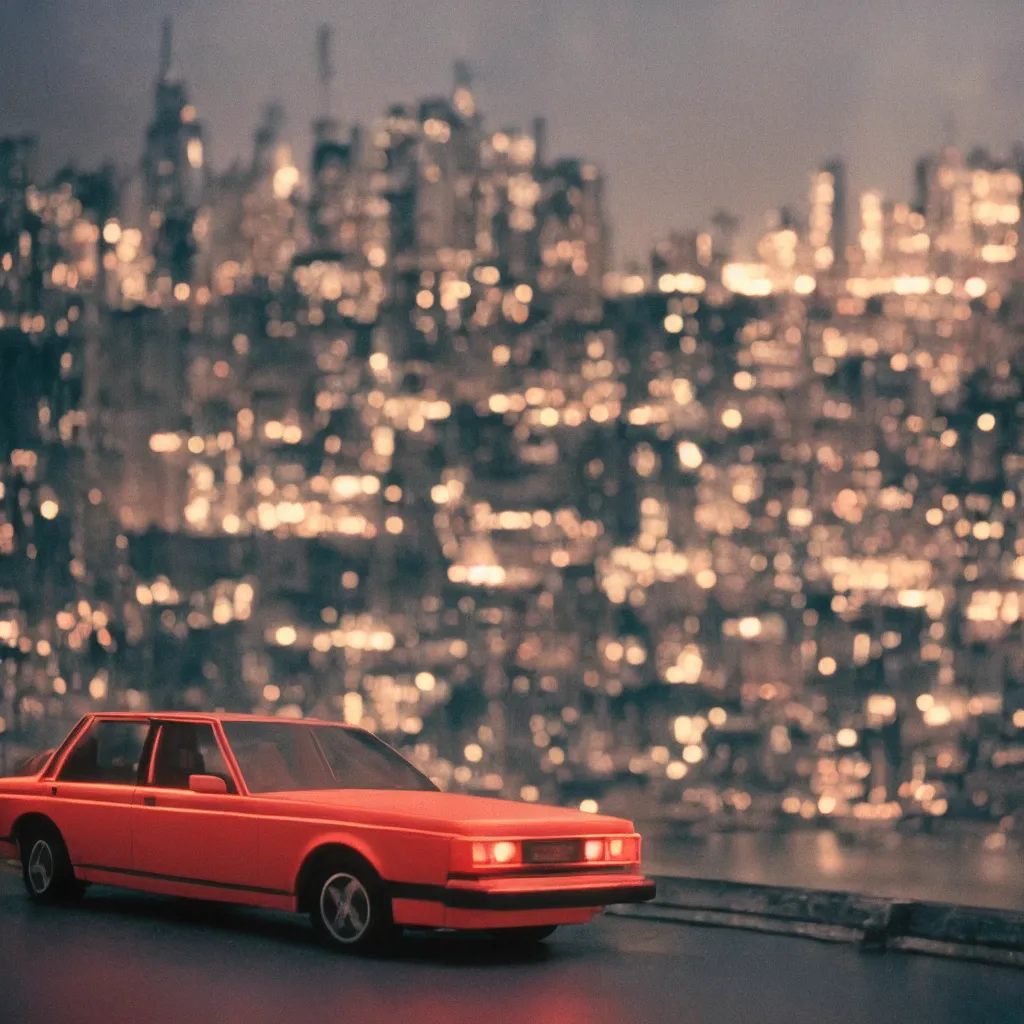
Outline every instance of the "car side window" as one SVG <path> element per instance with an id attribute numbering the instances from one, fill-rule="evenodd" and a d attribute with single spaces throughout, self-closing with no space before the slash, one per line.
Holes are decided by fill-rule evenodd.
<path id="1" fill-rule="evenodd" d="M 59 776 L 59 782 L 88 782 L 130 785 L 136 785 L 141 754 L 149 728 L 149 723 L 132 721 L 97 720 L 78 740 L 65 761 Z"/>
<path id="2" fill-rule="evenodd" d="M 230 772 L 222 753 L 212 726 L 208 724 L 181 722 L 163 723 L 156 741 L 150 785 L 161 787 L 183 789 L 189 789 L 189 776 L 193 774 L 218 776 L 224 780 L 230 793 L 236 793 L 236 788 Z"/>

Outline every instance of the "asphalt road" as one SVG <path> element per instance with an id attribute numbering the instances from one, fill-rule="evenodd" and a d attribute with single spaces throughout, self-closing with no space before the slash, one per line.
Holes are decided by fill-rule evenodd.
<path id="1" fill-rule="evenodd" d="M 862 954 L 847 945 L 604 917 L 589 926 L 562 929 L 538 951 L 512 956 L 486 938 L 413 935 L 387 960 L 349 958 L 319 947 L 304 919 L 93 888 L 79 907 L 38 909 L 27 902 L 16 875 L 0 872 L 0 1023 L 5 1024 L 248 1024 L 291 1021 L 348 1024 L 578 1024 L 812 1024 L 843 1022 L 955 1024 L 1020 1024 L 1024 1019 L 1024 975 L 1018 970 L 900 954 Z"/>

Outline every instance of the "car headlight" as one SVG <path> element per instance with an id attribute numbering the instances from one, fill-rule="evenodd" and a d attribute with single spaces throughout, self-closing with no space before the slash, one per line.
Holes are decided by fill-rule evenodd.
<path id="1" fill-rule="evenodd" d="M 504 840 L 493 842 L 473 842 L 472 847 L 472 859 L 474 866 L 507 866 L 521 863 L 521 850 L 519 842 Z"/>
<path id="2" fill-rule="evenodd" d="M 585 841 L 583 848 L 584 860 L 591 863 L 600 862 L 632 863 L 639 860 L 639 844 L 636 836 L 629 837 L 613 837 L 605 839 L 589 839 Z"/>

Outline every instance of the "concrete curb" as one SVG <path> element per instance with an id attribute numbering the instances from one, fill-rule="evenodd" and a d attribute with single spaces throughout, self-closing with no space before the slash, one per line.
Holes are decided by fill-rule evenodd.
<path id="1" fill-rule="evenodd" d="M 898 950 L 1024 967 L 1024 912 L 970 907 L 918 901 L 905 901 L 840 892 L 657 875 L 657 896 L 651 903 L 610 906 L 607 912 L 613 915 L 707 926 L 728 927 L 835 942 L 853 942 L 866 951 Z"/>

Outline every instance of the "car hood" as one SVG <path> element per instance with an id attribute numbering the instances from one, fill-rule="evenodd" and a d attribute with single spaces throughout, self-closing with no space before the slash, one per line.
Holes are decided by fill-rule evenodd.
<path id="1" fill-rule="evenodd" d="M 600 834 L 629 834 L 634 831 L 632 823 L 624 819 L 581 812 L 576 810 L 477 796 L 426 791 L 353 790 L 329 790 L 275 793 L 261 796 L 270 812 L 295 816 L 301 807 L 303 816 L 362 824 L 383 824 L 468 836 L 517 836 L 525 838 L 561 837 Z"/>

